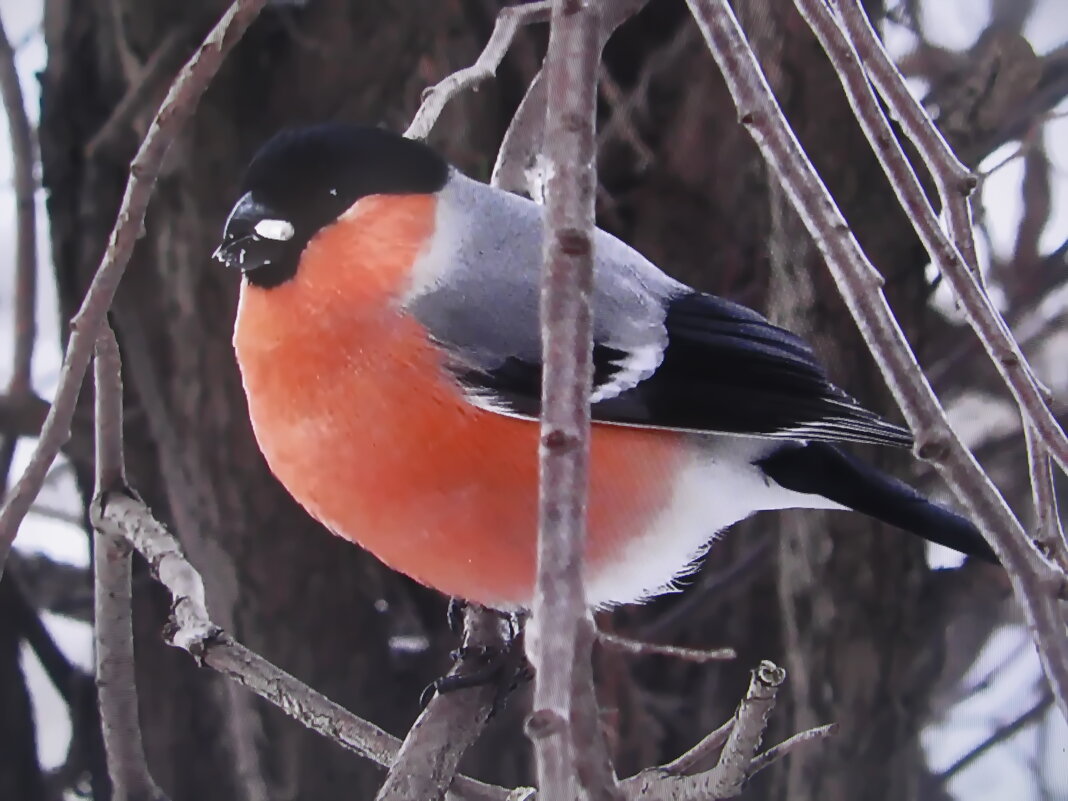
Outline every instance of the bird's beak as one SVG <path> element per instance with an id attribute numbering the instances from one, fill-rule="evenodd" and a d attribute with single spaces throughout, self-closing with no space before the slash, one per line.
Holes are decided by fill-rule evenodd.
<path id="1" fill-rule="evenodd" d="M 229 268 L 244 270 L 248 268 L 256 266 L 248 255 L 254 250 L 258 239 L 253 234 L 243 237 L 231 239 L 220 244 L 212 254 L 212 259 Z"/>
<path id="2" fill-rule="evenodd" d="M 280 248 L 293 238 L 295 231 L 292 224 L 252 197 L 251 193 L 247 193 L 237 201 L 226 223 L 222 242 L 212 254 L 212 258 L 225 266 L 245 272 L 274 263 L 278 259 Z"/>

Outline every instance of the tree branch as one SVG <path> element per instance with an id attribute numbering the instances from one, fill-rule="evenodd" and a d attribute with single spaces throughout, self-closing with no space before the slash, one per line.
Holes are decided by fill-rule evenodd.
<path id="1" fill-rule="evenodd" d="M 138 114 L 145 110 L 149 103 L 167 88 L 170 76 L 182 64 L 182 55 L 191 34 L 187 26 L 180 26 L 169 30 L 163 40 L 156 48 L 146 63 L 137 71 L 136 78 L 103 124 L 84 148 L 85 157 L 92 159 L 118 145 Z M 121 14 L 116 10 L 116 20 L 121 22 Z M 120 40 L 125 44 L 125 39 L 120 36 Z"/>
<path id="2" fill-rule="evenodd" d="M 1068 639 L 1055 596 L 1065 591 L 1065 579 L 1029 543 L 1020 524 L 986 474 L 949 426 L 945 413 L 926 380 L 881 290 L 882 279 L 860 248 L 848 226 L 789 127 L 726 0 L 686 0 L 738 106 L 741 121 L 752 136 L 816 244 L 889 387 L 917 439 L 916 455 L 933 463 L 993 545 L 1008 572 L 1063 713 L 1068 717 Z"/>
<path id="3" fill-rule="evenodd" d="M 583 621 L 589 624 L 581 569 L 585 532 L 590 415 L 589 400 L 592 377 L 592 330 L 590 296 L 592 292 L 594 211 L 596 184 L 594 119 L 596 102 L 598 10 L 592 0 L 554 0 L 549 44 L 544 66 L 546 90 L 553 101 L 546 109 L 545 156 L 549 166 L 544 233 L 544 260 L 541 297 L 542 383 L 537 579 L 526 644 L 528 656 L 536 671 L 532 712 L 526 726 L 535 750 L 539 791 L 544 797 L 564 800 L 580 798 L 582 783 L 577 771 L 571 719 L 573 702 L 595 703 L 589 692 L 576 693 L 576 659 L 589 659 L 588 651 L 579 655 L 576 644 Z M 599 798 L 601 793 L 586 787 L 587 794 Z"/>
<path id="4" fill-rule="evenodd" d="M 673 658 L 697 664 L 705 664 L 711 662 L 732 660 L 738 656 L 733 648 L 707 649 L 699 649 L 645 642 L 602 630 L 597 630 L 597 639 L 606 647 L 635 655 L 646 656 L 655 655 Z"/>
<path id="5" fill-rule="evenodd" d="M 668 801 L 716 801 L 737 796 L 750 776 L 804 744 L 828 737 L 836 731 L 836 726 L 825 726 L 801 733 L 757 756 L 756 751 L 764 734 L 779 689 L 785 680 L 785 670 L 766 660 L 752 673 L 749 687 L 733 718 L 708 736 L 687 753 L 665 766 L 647 770 L 625 780 L 622 784 L 627 801 L 652 798 Z M 714 768 L 697 773 L 692 772 L 701 768 L 721 746 L 722 751 Z"/>
<path id="6" fill-rule="evenodd" d="M 39 491 L 48 469 L 61 446 L 67 441 L 76 403 L 98 332 L 141 232 L 148 203 L 164 156 L 232 47 L 237 43 L 267 0 L 235 0 L 176 78 L 155 117 L 132 163 L 124 197 L 103 258 L 78 312 L 71 323 L 71 332 L 54 401 L 45 420 L 37 446 L 24 473 L 7 497 L 0 513 L 0 574 L 19 526 Z"/>
<path id="7" fill-rule="evenodd" d="M 114 797 L 120 801 L 167 801 L 167 797 L 154 782 L 148 768 L 141 735 L 135 672 L 132 622 L 131 569 L 131 548 L 123 538 L 97 530 L 94 539 L 96 680 L 102 732 Z M 96 487 L 94 504 L 102 503 L 107 493 L 126 492 L 122 426 L 123 422 L 121 361 L 117 344 L 110 326 L 105 322 L 98 337 L 95 350 L 96 420 Z"/>
<path id="8" fill-rule="evenodd" d="M 927 215 L 914 213 L 899 190 L 899 198 L 909 212 L 915 228 L 953 290 L 969 323 L 1024 414 L 1037 431 L 1041 441 L 1064 471 L 1068 472 L 1068 437 L 1057 423 L 1026 359 L 977 277 L 969 197 L 976 185 L 976 178 L 957 158 L 934 124 L 911 94 L 856 0 L 833 0 L 850 38 L 872 81 L 908 136 L 915 144 L 934 180 L 945 211 L 952 243 L 927 219 Z M 885 166 L 891 152 L 889 143 L 875 145 L 876 153 Z"/>
<path id="9" fill-rule="evenodd" d="M 37 235 L 34 168 L 37 162 L 34 134 L 27 115 L 15 61 L 15 53 L 0 20 L 0 90 L 7 115 L 12 152 L 16 206 L 16 234 L 14 312 L 15 326 L 13 371 L 7 392 L 13 397 L 29 396 L 32 392 L 32 361 L 36 332 L 36 285 L 37 263 L 36 240 Z"/>
<path id="10" fill-rule="evenodd" d="M 534 78 L 510 123 L 502 140 L 491 176 L 491 185 L 517 193 L 526 193 L 539 202 L 543 202 L 543 178 L 537 168 L 537 160 L 543 153 L 543 146 L 547 105 L 544 74 L 541 70 Z M 621 24 L 635 15 L 647 4 L 649 0 L 615 0 L 602 4 L 598 38 L 598 53 Z"/>
<path id="11" fill-rule="evenodd" d="M 153 572 L 172 596 L 172 622 L 167 642 L 190 653 L 197 661 L 232 679 L 275 705 L 302 724 L 353 752 L 387 767 L 393 763 L 401 745 L 399 740 L 326 698 L 234 640 L 211 621 L 206 610 L 202 578 L 185 557 L 178 542 L 141 501 L 121 493 L 111 493 L 91 508 L 93 527 L 107 534 L 125 538 L 145 558 Z M 509 791 L 457 775 L 450 789 L 459 798 L 471 801 L 508 801 Z"/>
<path id="12" fill-rule="evenodd" d="M 376 797 L 377 801 L 441 801 L 457 773 L 460 760 L 481 734 L 502 688 L 492 679 L 476 686 L 435 694 L 412 726 L 396 754 L 385 782 Z M 507 645 L 502 635 L 500 615 L 469 603 L 464 612 L 464 638 L 460 656 L 448 676 L 463 676 L 471 671 L 479 653 L 500 654 Z M 466 653 L 476 658 L 465 658 Z"/>
<path id="13" fill-rule="evenodd" d="M 1026 727 L 1040 718 L 1052 704 L 1054 699 L 1051 693 L 1045 692 L 1034 705 L 1011 721 L 995 728 L 988 737 L 959 758 L 935 778 L 943 785 L 970 764 L 997 745 L 1004 742 Z"/>
<path id="14" fill-rule="evenodd" d="M 432 87 L 425 90 L 422 103 L 404 136 L 409 138 L 426 139 L 447 103 L 457 94 L 495 76 L 497 70 L 520 27 L 548 20 L 550 7 L 548 0 L 504 8 L 498 13 L 492 33 L 483 50 L 474 64 L 449 75 Z"/>
<path id="15" fill-rule="evenodd" d="M 1068 545 L 1059 515 L 1051 461 L 1048 453 L 1037 440 L 1037 435 L 1033 426 L 1026 424 L 1023 427 L 1028 461 L 1034 513 L 1034 541 L 1047 557 L 1056 562 L 1062 570 L 1068 573 Z"/>

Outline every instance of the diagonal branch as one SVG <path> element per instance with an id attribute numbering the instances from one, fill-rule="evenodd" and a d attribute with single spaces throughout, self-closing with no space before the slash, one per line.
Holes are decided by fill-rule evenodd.
<path id="1" fill-rule="evenodd" d="M 326 698 L 239 643 L 213 623 L 207 613 L 202 578 L 185 557 L 177 540 L 152 514 L 144 503 L 123 493 L 110 493 L 92 505 L 91 512 L 94 528 L 106 534 L 124 538 L 144 557 L 155 575 L 171 594 L 173 623 L 169 633 L 169 643 L 186 651 L 199 662 L 232 679 L 275 705 L 305 726 L 359 755 L 387 767 L 393 763 L 401 744 L 399 740 Z M 450 789 L 457 798 L 472 801 L 508 801 L 509 791 L 457 775 Z"/>
<path id="2" fill-rule="evenodd" d="M 980 283 L 975 257 L 969 197 L 976 185 L 976 178 L 958 159 L 927 114 L 909 92 L 904 80 L 889 58 L 876 33 L 856 0 L 834 0 L 846 29 L 873 82 L 910 139 L 914 142 L 934 180 L 946 214 L 952 243 L 934 226 L 937 236 L 929 230 L 925 215 L 911 214 L 916 229 L 959 301 L 969 324 L 973 329 L 1025 416 L 1036 429 L 1040 440 L 1064 471 L 1068 472 L 1068 437 L 1058 424 L 1027 361 L 1004 321 Z M 877 147 L 876 151 L 883 162 L 888 148 Z"/>
<path id="3" fill-rule="evenodd" d="M 1012 720 L 995 728 L 983 741 L 963 755 L 936 777 L 937 781 L 943 785 L 955 776 L 966 767 L 985 754 L 991 749 L 1011 738 L 1020 731 L 1041 719 L 1052 704 L 1054 699 L 1050 693 L 1046 692 L 1029 708 Z"/>
<path id="4" fill-rule="evenodd" d="M 267 0 L 235 0 L 176 78 L 155 117 L 132 163 L 124 197 L 102 261 L 71 324 L 71 332 L 54 400 L 44 424 L 35 450 L 22 476 L 9 493 L 0 512 L 0 574 L 19 526 L 40 490 L 48 469 L 59 449 L 67 441 L 76 403 L 97 336 L 142 229 L 148 204 L 165 155 L 229 52 L 264 6 Z"/>
<path id="5" fill-rule="evenodd" d="M 1031 547 L 1020 524 L 985 473 L 952 430 L 881 290 L 882 279 L 860 248 L 843 217 L 789 127 L 726 0 L 686 0 L 738 106 L 740 120 L 753 137 L 821 253 L 859 329 L 917 439 L 917 455 L 932 462 L 994 546 L 1009 575 L 1062 712 L 1068 717 L 1068 639 L 1055 596 L 1066 591 L 1065 577 Z"/>
<path id="6" fill-rule="evenodd" d="M 542 179 L 537 173 L 537 161 L 543 152 L 547 99 L 543 70 L 535 75 L 508 127 L 501 143 L 491 176 L 491 184 L 509 191 L 528 194 L 539 202 L 543 202 Z M 644 8 L 649 0 L 615 0 L 602 4 L 598 38 L 598 51 L 600 51 L 617 28 Z M 532 169 L 536 180 L 530 179 Z"/>
<path id="7" fill-rule="evenodd" d="M 497 695 L 506 691 L 496 682 L 491 680 L 469 687 L 436 693 L 410 729 L 393 760 L 386 780 L 376 797 L 376 801 L 441 801 L 458 771 L 460 760 L 481 734 L 497 701 Z M 500 615 L 469 603 L 464 610 L 464 638 L 460 656 L 448 676 L 463 676 L 469 667 L 465 653 L 501 654 L 504 647 L 519 645 L 505 642 L 502 636 Z"/>
<path id="8" fill-rule="evenodd" d="M 647 769 L 625 780 L 622 785 L 627 801 L 654 798 L 675 801 L 717 801 L 739 795 L 749 777 L 806 744 L 822 740 L 836 733 L 836 725 L 821 726 L 798 734 L 758 755 L 756 753 L 767 727 L 768 719 L 786 675 L 784 670 L 765 659 L 752 673 L 749 687 L 734 716 L 725 724 L 702 740 L 699 744 L 673 762 L 658 768 Z M 715 767 L 704 769 L 716 750 L 721 749 Z"/>
<path id="9" fill-rule="evenodd" d="M 424 99 L 412 122 L 403 135 L 408 138 L 423 139 L 427 137 L 447 103 L 457 94 L 495 76 L 497 70 L 520 27 L 548 20 L 550 7 L 548 0 L 504 8 L 498 13 L 492 33 L 483 50 L 474 64 L 451 74 L 424 92 Z"/>

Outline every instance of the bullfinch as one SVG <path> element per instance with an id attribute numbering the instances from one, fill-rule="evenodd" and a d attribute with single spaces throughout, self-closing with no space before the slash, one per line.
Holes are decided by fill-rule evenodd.
<path id="1" fill-rule="evenodd" d="M 256 438 L 272 471 L 293 496 L 329 530 L 364 547 L 388 565 L 444 593 L 502 610 L 520 610 L 532 604 L 537 538 L 540 365 L 539 287 L 544 209 L 537 203 L 468 178 L 423 143 L 376 128 L 331 124 L 278 133 L 254 156 L 213 258 L 243 275 L 233 340 Z M 835 447 L 838 441 L 909 447 L 909 432 L 876 416 L 832 383 L 806 343 L 746 307 L 693 289 L 669 277 L 634 249 L 599 229 L 594 234 L 592 429 L 584 571 L 587 602 L 597 607 L 641 601 L 673 588 L 703 554 L 718 532 L 760 510 L 797 508 L 854 510 L 970 555 L 996 560 L 974 525 Z"/>

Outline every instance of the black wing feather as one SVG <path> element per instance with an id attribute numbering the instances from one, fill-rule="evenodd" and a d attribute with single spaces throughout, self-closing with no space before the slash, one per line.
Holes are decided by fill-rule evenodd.
<path id="1" fill-rule="evenodd" d="M 907 446 L 913 442 L 909 433 L 877 416 L 830 382 L 810 348 L 799 338 L 743 306 L 709 295 L 696 292 L 669 300 L 664 323 L 669 339 L 660 365 L 651 376 L 619 394 L 594 403 L 591 410 L 594 421 L 681 430 L 829 441 L 847 441 Z M 492 370 L 464 370 L 456 374 L 472 393 L 491 396 L 495 404 L 521 415 L 537 416 L 540 402 L 540 366 L 511 357 Z M 627 354 L 598 342 L 594 344 L 595 388 L 609 382 Z"/>

